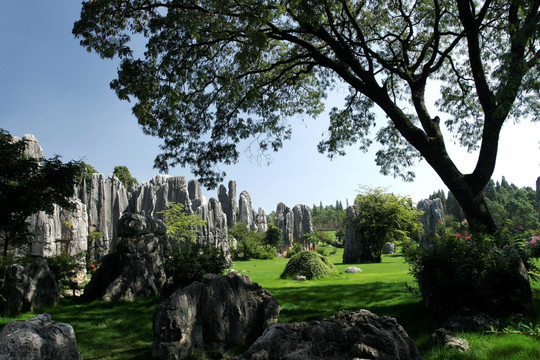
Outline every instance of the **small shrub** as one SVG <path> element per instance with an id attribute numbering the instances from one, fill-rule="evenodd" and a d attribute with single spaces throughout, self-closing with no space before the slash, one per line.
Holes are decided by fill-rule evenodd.
<path id="1" fill-rule="evenodd" d="M 335 252 L 335 248 L 331 246 L 320 246 L 319 248 L 318 246 L 316 251 L 321 255 L 326 256 L 330 256 L 330 255 L 334 250 Z"/>
<path id="2" fill-rule="evenodd" d="M 234 237 L 237 241 L 235 250 L 233 248 L 231 253 L 234 260 L 266 259 L 276 258 L 276 247 L 271 244 L 263 244 L 265 241 L 265 236 L 257 232 L 250 231 L 245 224 L 239 222 L 235 228 L 229 230 L 230 235 Z"/>
<path id="3" fill-rule="evenodd" d="M 327 277 L 338 273 L 337 268 L 325 257 L 313 251 L 302 251 L 291 258 L 287 264 L 285 270 L 280 276 L 282 279 L 289 278 L 293 278 L 299 275 L 302 275 L 309 279 Z"/>
<path id="4" fill-rule="evenodd" d="M 430 245 L 409 250 L 406 254 L 406 259 L 410 266 L 410 271 L 416 280 L 427 307 L 436 315 L 450 315 L 463 310 L 498 315 L 508 314 L 514 312 L 528 312 L 532 306 L 530 287 L 520 275 L 520 267 L 523 261 L 530 267 L 522 247 L 510 234 L 499 234 L 495 236 L 480 234 L 472 236 L 468 234 L 461 235 L 457 234 L 434 238 Z"/>
<path id="5" fill-rule="evenodd" d="M 172 249 L 171 255 L 164 265 L 164 269 L 168 280 L 162 291 L 162 296 L 168 296 L 177 289 L 188 285 L 196 281 L 201 281 L 206 274 L 222 274 L 224 270 L 227 266 L 225 256 L 222 250 L 214 247 L 197 243 L 191 243 Z"/>
<path id="6" fill-rule="evenodd" d="M 45 258 L 51 271 L 54 276 L 59 290 L 64 291 L 73 288 L 74 283 L 74 279 L 78 272 L 80 272 L 83 268 L 80 262 L 76 257 L 65 254 L 61 254 Z"/>
<path id="7" fill-rule="evenodd" d="M 303 251 L 304 251 L 302 247 L 299 243 L 294 243 L 292 248 L 287 251 L 287 255 L 286 256 L 287 258 L 291 258 L 297 254 Z"/>

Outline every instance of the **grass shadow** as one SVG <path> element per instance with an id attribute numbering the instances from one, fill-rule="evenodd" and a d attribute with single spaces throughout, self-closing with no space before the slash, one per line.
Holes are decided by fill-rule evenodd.
<path id="1" fill-rule="evenodd" d="M 162 299 L 158 297 L 153 297 L 130 302 L 119 302 L 103 303 L 99 301 L 88 302 L 77 299 L 66 299 L 53 308 L 40 309 L 40 312 L 46 312 L 50 313 L 54 321 L 72 324 L 76 334 L 78 346 L 84 359 L 89 360 L 96 359 L 147 359 L 152 358 L 152 349 L 153 335 L 152 331 L 153 317 L 153 311 Z M 109 348 L 104 344 L 116 344 L 114 349 Z"/>

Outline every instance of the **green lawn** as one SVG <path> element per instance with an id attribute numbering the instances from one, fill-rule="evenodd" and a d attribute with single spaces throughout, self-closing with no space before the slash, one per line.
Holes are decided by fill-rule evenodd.
<path id="1" fill-rule="evenodd" d="M 466 354 L 437 348 L 430 345 L 429 336 L 441 324 L 428 317 L 420 298 L 415 294 L 413 278 L 408 274 L 407 265 L 400 256 L 383 256 L 383 263 L 358 265 L 364 272 L 355 274 L 342 273 L 348 265 L 341 264 L 342 250 L 330 258 L 341 272 L 338 276 L 302 282 L 278 279 L 289 259 L 237 261 L 232 266 L 235 270 L 248 275 L 256 282 L 271 291 L 281 305 L 279 322 L 304 321 L 332 315 L 343 309 L 351 311 L 367 309 L 380 316 L 387 315 L 395 317 L 415 341 L 425 359 L 459 359 L 478 360 L 509 359 L 540 359 L 540 339 L 523 335 L 496 335 L 485 333 L 471 333 L 461 334 L 470 342 L 471 350 Z M 152 331 L 152 311 L 162 299 L 152 298 L 128 303 L 101 303 L 97 301 L 86 303 L 73 299 L 64 300 L 57 307 L 44 309 L 40 312 L 49 312 L 55 321 L 70 323 L 74 327 L 81 352 L 85 359 L 151 359 Z M 540 310 L 540 285 L 533 284 L 536 307 Z M 0 318 L 0 327 L 12 319 Z M 540 323 L 540 317 L 529 319 L 535 323 Z M 26 314 L 16 319 L 21 320 L 34 314 Z"/>

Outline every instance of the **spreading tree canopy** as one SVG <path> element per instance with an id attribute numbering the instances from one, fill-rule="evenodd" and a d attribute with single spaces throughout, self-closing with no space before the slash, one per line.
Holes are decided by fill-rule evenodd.
<path id="1" fill-rule="evenodd" d="M 51 215 L 54 210 L 54 203 L 67 208 L 72 206 L 70 198 L 74 193 L 74 188 L 82 171 L 82 162 L 72 161 L 63 164 L 58 156 L 48 159 L 37 159 L 28 156 L 26 152 L 26 139 L 15 139 L 6 131 L 0 128 L 0 243 L 3 243 L 3 256 L 7 255 L 10 244 L 24 244 L 31 234 L 28 227 L 27 218 L 31 215 L 43 210 Z"/>
<path id="2" fill-rule="evenodd" d="M 189 165 L 204 183 L 215 186 L 225 176 L 213 166 L 218 163 L 231 164 L 239 159 L 237 144 L 241 139 L 254 138 L 261 150 L 278 150 L 291 134 L 287 119 L 299 115 L 316 116 L 323 112 L 323 98 L 338 84 L 348 84 L 349 90 L 343 108 L 330 109 L 328 136 L 320 142 L 319 150 L 332 156 L 342 154 L 346 146 L 356 144 L 365 151 L 374 140 L 383 146 L 375 156 L 381 172 L 410 180 L 415 176 L 408 168 L 422 157 L 429 163 L 456 197 L 469 221 L 494 229 L 495 225 L 484 201 L 483 190 L 494 170 L 500 132 L 504 122 L 526 118 L 539 120 L 540 0 L 296 0 L 290 1 L 240 0 L 93 0 L 83 3 L 81 19 L 75 23 L 73 31 L 83 46 L 107 58 L 119 57 L 122 61 L 117 78 L 110 84 L 121 99 L 134 100 L 133 112 L 145 132 L 163 139 L 162 151 L 154 163 L 162 172 L 177 164 Z M 477 165 L 471 173 L 463 174 L 447 153 L 444 127 L 468 150 L 478 150 Z M 426 105 L 426 88 L 434 82 L 442 84 L 436 112 Z M 387 123 L 381 124 L 372 111 L 375 105 L 387 115 Z M 146 51 L 139 51 L 146 41 Z"/>

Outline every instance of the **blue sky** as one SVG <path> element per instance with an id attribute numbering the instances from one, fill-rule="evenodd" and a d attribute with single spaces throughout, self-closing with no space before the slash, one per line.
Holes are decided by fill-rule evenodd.
<path id="1" fill-rule="evenodd" d="M 59 154 L 64 161 L 82 159 L 104 174 L 110 174 L 116 165 L 126 165 L 139 182 L 148 181 L 158 172 L 153 167 L 153 161 L 159 150 L 160 139 L 150 137 L 143 134 L 131 112 L 130 103 L 118 100 L 108 83 L 115 77 L 118 61 L 102 59 L 94 53 L 88 53 L 71 34 L 71 30 L 80 13 L 80 2 L 72 0 L 38 1 L 33 0 L 6 0 L 0 14 L 0 126 L 16 136 L 30 133 L 37 137 L 47 157 Z M 316 146 L 328 125 L 327 115 L 314 120 L 295 121 L 292 140 L 278 153 L 272 153 L 271 165 L 259 164 L 244 154 L 237 165 L 220 167 L 227 173 L 226 181 L 237 180 L 237 192 L 249 190 L 255 207 L 263 206 L 268 213 L 275 210 L 278 201 L 292 207 L 296 204 L 334 204 L 336 200 L 353 202 L 359 185 L 383 186 L 397 194 L 410 196 L 416 201 L 426 197 L 434 191 L 445 187 L 432 169 L 423 161 L 413 169 L 418 176 L 414 183 L 405 183 L 398 179 L 381 175 L 374 161 L 375 147 L 365 154 L 351 147 L 345 156 L 331 160 L 316 151 Z M 522 123 L 515 125 L 508 123 L 502 132 L 498 160 L 494 178 L 499 180 L 504 175 L 508 181 L 520 186 L 535 186 L 536 179 L 540 174 L 540 124 Z M 471 170 L 476 157 L 456 149 L 451 150 L 462 170 Z M 189 179 L 195 178 L 188 169 L 173 168 L 169 175 L 181 175 Z M 329 98 L 328 110 L 346 94 L 337 92 Z M 216 196 L 216 190 L 204 191 L 207 197 Z"/>

